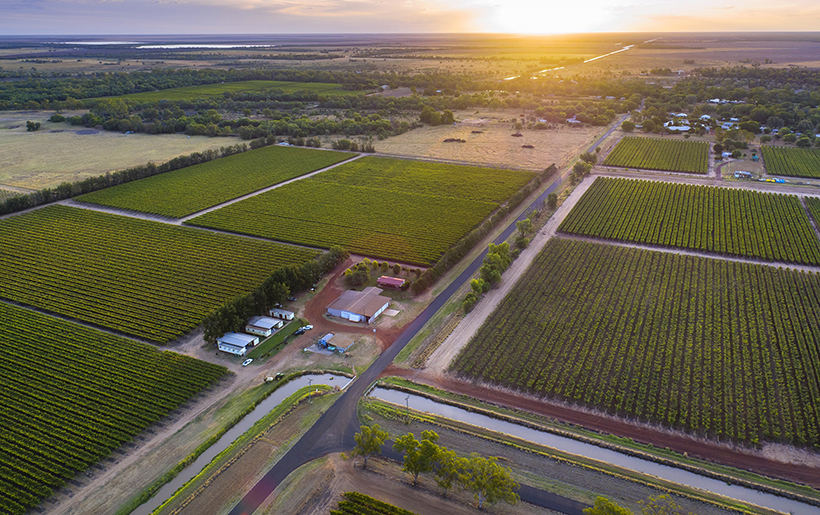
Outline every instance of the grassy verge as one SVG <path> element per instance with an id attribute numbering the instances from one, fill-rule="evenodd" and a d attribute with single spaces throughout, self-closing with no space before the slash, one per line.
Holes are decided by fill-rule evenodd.
<path id="1" fill-rule="evenodd" d="M 411 409 L 409 412 L 411 421 L 423 422 L 503 445 L 586 469 L 594 472 L 608 475 L 669 493 L 716 506 L 722 509 L 744 514 L 776 514 L 777 512 L 720 496 L 654 477 L 631 471 L 606 463 L 548 448 L 508 435 L 431 414 L 417 412 Z M 403 421 L 407 420 L 407 410 L 403 407 L 373 399 L 361 401 L 367 404 L 363 410 L 374 414 L 367 418 L 374 419 L 373 415 L 394 420 Z M 541 481 L 533 486 L 550 490 L 551 481 Z M 517 476 L 525 477 L 522 473 Z"/>
<path id="2" fill-rule="evenodd" d="M 297 330 L 306 323 L 303 319 L 295 318 L 281 329 L 256 346 L 247 356 L 248 357 L 263 362 L 277 353 L 284 348 L 287 344 L 286 340 Z"/>
<path id="3" fill-rule="evenodd" d="M 469 280 L 450 299 L 424 326 L 410 341 L 397 356 L 393 363 L 404 368 L 411 366 L 411 359 L 418 348 L 428 341 L 431 336 L 440 330 L 445 320 L 461 306 L 466 292 L 470 290 Z M 491 242 L 506 229 L 512 221 L 529 209 L 534 200 L 553 184 L 560 177 L 561 171 L 556 174 L 555 180 L 547 182 L 522 202 L 520 207 L 508 216 L 489 237 Z M 564 181 L 557 190 L 559 200 L 555 210 L 550 210 L 544 205 L 539 216 L 535 221 L 533 235 L 537 233 L 549 220 L 563 201 L 569 196 L 576 186 Z M 485 247 L 478 246 L 451 270 L 458 273 L 447 279 L 454 279 L 472 262 Z M 440 281 L 432 290 L 437 294 L 452 281 Z M 513 249 L 518 232 L 514 231 L 505 241 L 508 241 Z"/>
<path id="4" fill-rule="evenodd" d="M 771 478 L 754 473 L 689 457 L 674 451 L 636 442 L 631 439 L 600 433 L 580 427 L 562 423 L 524 411 L 507 408 L 479 401 L 467 396 L 456 394 L 396 377 L 390 377 L 380 380 L 380 384 L 409 390 L 437 401 L 456 405 L 515 422 L 532 426 L 538 429 L 621 452 L 646 458 L 656 462 L 692 471 L 710 477 L 783 496 L 792 497 L 811 504 L 820 505 L 820 492 L 808 486 Z"/>
<path id="5" fill-rule="evenodd" d="M 302 403 L 312 398 L 321 397 L 315 400 L 316 408 L 314 415 L 323 413 L 332 403 L 337 396 L 329 393 L 334 389 L 324 385 L 302 387 L 284 400 L 233 442 L 230 446 L 220 453 L 205 467 L 195 476 L 188 481 L 152 513 L 162 513 L 164 509 L 172 504 L 184 503 L 187 497 L 194 497 L 212 481 L 221 472 L 232 465 L 234 461 L 243 455 L 257 439 L 264 437 L 267 430 L 276 425 Z M 304 426 L 307 419 L 299 425 Z"/>

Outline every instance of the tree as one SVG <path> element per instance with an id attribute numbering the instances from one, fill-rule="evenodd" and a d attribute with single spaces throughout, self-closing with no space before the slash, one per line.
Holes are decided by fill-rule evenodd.
<path id="1" fill-rule="evenodd" d="M 749 132 L 753 134 L 758 134 L 760 131 L 760 124 L 755 121 L 747 121 L 739 123 L 738 127 L 740 130 L 744 130 Z"/>
<path id="2" fill-rule="evenodd" d="M 382 446 L 389 436 L 387 432 L 382 430 L 377 423 L 372 428 L 365 425 L 360 426 L 360 432 L 356 433 L 354 437 L 356 444 L 350 456 L 362 456 L 364 460 L 363 465 L 363 469 L 367 469 L 367 461 L 370 456 L 380 453 Z"/>
<path id="3" fill-rule="evenodd" d="M 713 147 L 714 153 L 717 155 L 723 154 L 722 153 L 724 149 L 723 145 L 719 143 L 715 143 Z"/>
<path id="4" fill-rule="evenodd" d="M 434 468 L 435 479 L 438 486 L 444 490 L 445 495 L 459 478 L 467 462 L 466 458 L 459 458 L 454 451 L 441 447 L 435 459 Z"/>
<path id="5" fill-rule="evenodd" d="M 783 141 L 789 143 L 793 143 L 797 141 L 797 137 L 796 134 L 792 133 L 788 133 L 788 134 L 783 135 Z"/>
<path id="6" fill-rule="evenodd" d="M 778 129 L 784 126 L 784 121 L 782 118 L 775 116 L 770 116 L 766 122 L 766 126 L 772 129 Z"/>
<path id="7" fill-rule="evenodd" d="M 449 110 L 444 110 L 441 114 L 440 123 L 443 124 L 447 125 L 451 125 L 455 122 L 453 113 Z"/>
<path id="8" fill-rule="evenodd" d="M 26 124 L 26 130 L 30 132 L 38 131 L 41 127 L 41 123 L 37 122 L 27 121 Z"/>
<path id="9" fill-rule="evenodd" d="M 436 461 L 436 457 L 440 449 L 435 443 L 439 438 L 438 434 L 430 430 L 426 430 L 422 432 L 422 440 L 418 441 L 412 433 L 409 433 L 396 439 L 393 448 L 396 452 L 405 452 L 404 460 L 403 471 L 410 473 L 413 477 L 413 485 L 417 484 L 417 479 L 419 474 L 432 471 Z"/>
<path id="10" fill-rule="evenodd" d="M 763 135 L 761 136 L 760 137 L 760 142 L 763 143 L 767 143 L 773 140 L 771 135 Z"/>
<path id="11" fill-rule="evenodd" d="M 590 163 L 583 161 L 577 161 L 573 167 L 573 172 L 578 176 L 583 176 L 589 174 L 592 169 L 592 165 Z"/>
<path id="12" fill-rule="evenodd" d="M 583 512 L 586 515 L 632 515 L 632 512 L 628 509 L 622 507 L 603 497 L 597 497 L 593 506 L 589 508 L 584 509 Z"/>
<path id="13" fill-rule="evenodd" d="M 474 291 L 471 291 L 466 294 L 464 301 L 462 303 L 462 308 L 465 313 L 469 313 L 473 308 L 478 301 L 478 297 Z"/>
<path id="14" fill-rule="evenodd" d="M 655 123 L 651 120 L 645 120 L 643 123 L 643 128 L 644 132 L 649 133 L 651 133 L 655 128 Z"/>
<path id="15" fill-rule="evenodd" d="M 487 292 L 490 288 L 490 284 L 481 278 L 476 278 L 471 281 L 471 287 L 472 291 L 476 293 L 476 295 L 481 295 Z"/>
<path id="16" fill-rule="evenodd" d="M 598 160 L 598 156 L 596 154 L 589 152 L 585 152 L 580 155 L 580 159 L 583 161 L 592 165 L 596 164 Z"/>
<path id="17" fill-rule="evenodd" d="M 512 505 L 516 504 L 519 499 L 519 495 L 513 491 L 519 486 L 512 478 L 510 469 L 501 466 L 495 457 L 487 458 L 473 452 L 466 461 L 460 480 L 465 489 L 473 492 L 478 501 L 478 508 L 481 509 L 485 503 L 494 504 L 502 500 Z"/>
<path id="18" fill-rule="evenodd" d="M 797 147 L 803 148 L 807 148 L 811 147 L 812 141 L 806 136 L 802 136 L 801 138 L 797 139 L 796 144 Z"/>
<path id="19" fill-rule="evenodd" d="M 627 120 L 622 123 L 621 128 L 626 132 L 630 132 L 634 131 L 635 127 L 635 123 L 631 121 Z"/>
<path id="20" fill-rule="evenodd" d="M 686 513 L 681 506 L 676 503 L 669 494 L 664 494 L 656 497 L 650 497 L 645 501 L 638 501 L 638 504 L 642 506 L 641 511 L 642 515 L 685 515 Z"/>
<path id="21" fill-rule="evenodd" d="M 402 268 L 400 264 L 399 263 L 395 263 L 392 268 L 394 274 L 398 275 L 402 270 Z"/>
<path id="22" fill-rule="evenodd" d="M 490 284 L 494 284 L 500 281 L 501 275 L 508 267 L 512 260 L 509 251 L 509 243 L 505 242 L 497 246 L 491 242 L 488 248 L 488 252 L 483 261 L 484 263 L 479 271 L 482 279 Z"/>
<path id="23" fill-rule="evenodd" d="M 529 218 L 516 222 L 517 229 L 521 235 L 527 235 L 532 233 L 534 229 L 532 222 Z"/>
<path id="24" fill-rule="evenodd" d="M 558 198 L 557 194 L 553 193 L 550 193 L 547 197 L 547 204 L 548 208 L 553 210 L 556 209 L 557 205 Z"/>

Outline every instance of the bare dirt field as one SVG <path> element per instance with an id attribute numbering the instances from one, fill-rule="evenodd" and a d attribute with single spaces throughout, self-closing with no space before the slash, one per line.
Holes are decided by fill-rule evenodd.
<path id="1" fill-rule="evenodd" d="M 476 508 L 468 503 L 474 503 L 469 494 L 463 493 L 444 497 L 437 492 L 435 483 L 428 478 L 420 477 L 419 483 L 415 488 L 408 480 L 408 475 L 402 472 L 399 464 L 379 458 L 370 458 L 367 471 L 355 465 L 354 460 L 343 460 L 339 454 L 333 454 L 305 465 L 290 475 L 276 490 L 267 503 L 254 513 L 261 515 L 287 514 L 314 515 L 324 515 L 336 507 L 343 492 L 356 491 L 421 515 L 439 515 L 443 513 L 458 515 L 476 514 Z M 540 514 L 548 515 L 554 512 L 523 503 L 513 506 L 502 504 L 485 509 L 485 513 L 503 513 L 519 515 Z"/>
<path id="2" fill-rule="evenodd" d="M 455 113 L 456 125 L 427 126 L 375 143 L 376 150 L 381 153 L 443 159 L 503 167 L 512 166 L 540 171 L 554 163 L 561 166 L 585 150 L 590 141 L 604 132 L 605 128 L 571 128 L 563 126 L 550 130 L 521 130 L 522 137 L 512 137 L 516 131 L 509 120 L 517 118 L 521 110 L 505 110 L 501 111 L 459 111 Z M 450 138 L 465 139 L 465 143 L 443 141 Z M 521 148 L 524 144 L 533 145 L 533 149 Z"/>
<path id="3" fill-rule="evenodd" d="M 124 134 L 47 121 L 53 112 L 49 111 L 27 112 L 0 112 L 0 184 L 36 190 L 103 174 L 107 172 L 145 164 L 150 161 L 159 164 L 177 156 L 238 143 L 236 138 L 210 138 L 202 136 L 168 135 Z M 26 120 L 42 123 L 42 128 L 35 132 L 26 132 Z"/>
<path id="4" fill-rule="evenodd" d="M 287 449 L 324 411 L 336 398 L 335 397 L 317 398 L 313 403 L 302 402 L 289 414 L 246 445 L 233 461 L 221 466 L 199 478 L 180 496 L 172 501 L 158 513 L 188 515 L 226 513 L 231 510 L 239 497 L 248 490 L 274 465 Z"/>

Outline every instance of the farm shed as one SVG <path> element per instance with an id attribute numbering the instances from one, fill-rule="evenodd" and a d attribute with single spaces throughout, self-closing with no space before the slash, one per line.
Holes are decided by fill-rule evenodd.
<path id="1" fill-rule="evenodd" d="M 334 333 L 329 333 L 321 337 L 318 341 L 318 345 L 323 348 L 327 348 L 330 343 L 331 339 L 334 337 Z"/>
<path id="2" fill-rule="evenodd" d="M 283 327 L 285 323 L 280 319 L 275 319 L 268 317 L 256 316 L 249 319 L 245 329 L 247 333 L 266 337 L 271 335 L 275 331 Z"/>
<path id="3" fill-rule="evenodd" d="M 377 285 L 381 287 L 396 289 L 401 289 L 406 280 L 394 277 L 382 276 L 377 279 Z"/>
<path id="4" fill-rule="evenodd" d="M 294 320 L 294 313 L 286 310 L 275 308 L 269 311 L 271 317 L 280 319 L 285 320 Z"/>
<path id="5" fill-rule="evenodd" d="M 253 347 L 259 343 L 259 337 L 240 333 L 229 332 L 217 339 L 217 345 L 219 350 L 241 356 L 245 355 L 248 347 Z"/>
<path id="6" fill-rule="evenodd" d="M 388 307 L 390 298 L 380 295 L 383 290 L 375 287 L 369 287 L 360 292 L 353 290 L 349 290 L 345 292 L 327 307 L 327 314 L 355 322 L 359 322 L 363 321 L 369 324 Z"/>

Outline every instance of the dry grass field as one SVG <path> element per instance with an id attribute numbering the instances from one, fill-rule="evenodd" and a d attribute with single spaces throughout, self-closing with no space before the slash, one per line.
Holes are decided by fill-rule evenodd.
<path id="1" fill-rule="evenodd" d="M 581 128 L 562 127 L 554 130 L 520 130 L 524 137 L 512 137 L 517 132 L 509 121 L 521 113 L 517 110 L 503 110 L 505 111 L 455 112 L 457 123 L 453 125 L 419 128 L 398 136 L 375 142 L 376 151 L 382 153 L 452 160 L 494 166 L 523 168 L 541 170 L 554 163 L 560 166 L 579 154 L 606 129 L 601 127 Z M 465 139 L 466 143 L 444 142 L 448 138 Z M 526 144 L 533 145 L 532 149 L 521 147 Z"/>
<path id="2" fill-rule="evenodd" d="M 238 143 L 236 138 L 188 137 L 184 135 L 152 135 L 138 134 L 126 135 L 118 132 L 96 131 L 80 126 L 72 126 L 66 123 L 52 123 L 47 121 L 52 112 L 18 112 L 0 112 L 0 185 L 31 189 L 53 187 L 63 182 L 71 182 L 107 172 L 144 164 L 148 162 L 161 163 L 177 156 Z M 42 128 L 36 132 L 26 132 L 26 120 L 42 122 Z"/>

